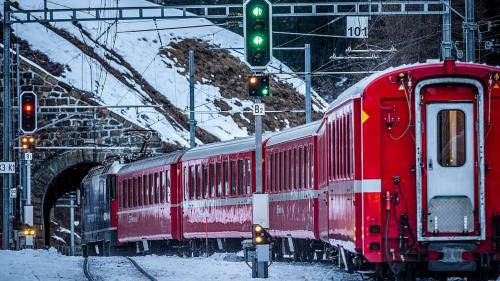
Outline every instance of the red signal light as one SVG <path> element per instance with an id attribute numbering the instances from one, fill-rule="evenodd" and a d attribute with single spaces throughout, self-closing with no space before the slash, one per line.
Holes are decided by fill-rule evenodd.
<path id="1" fill-rule="evenodd" d="M 28 112 L 32 111 L 32 106 L 30 105 L 26 105 L 25 107 L 25 111 L 29 111 Z"/>

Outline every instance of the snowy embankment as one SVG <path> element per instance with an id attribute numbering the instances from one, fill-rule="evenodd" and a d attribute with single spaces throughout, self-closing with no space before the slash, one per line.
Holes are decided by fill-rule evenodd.
<path id="1" fill-rule="evenodd" d="M 139 257 L 134 257 L 138 264 L 160 281 L 181 281 L 218 280 L 222 281 L 251 280 L 251 271 L 241 259 L 233 254 L 216 254 L 207 258 L 184 258 L 154 255 Z M 46 281 L 64 280 L 69 281 L 78 281 L 85 280 L 83 273 L 83 258 L 59 255 L 54 249 L 48 251 L 42 250 L 0 251 L 0 281 L 31 281 L 35 280 Z M 329 264 L 275 263 L 270 267 L 268 280 L 307 281 L 340 280 L 361 280 L 359 275 L 348 274 Z M 138 275 L 136 271 L 126 263 L 122 257 L 92 257 L 89 270 L 108 281 L 118 281 L 131 280 Z"/>
<path id="2" fill-rule="evenodd" d="M 77 26 L 69 22 L 53 24 L 59 33 L 40 24 L 30 24 L 16 25 L 14 31 L 16 35 L 28 41 L 32 48 L 47 54 L 52 61 L 65 65 L 65 70 L 59 79 L 81 90 L 91 93 L 96 101 L 106 105 L 155 104 L 159 101 L 151 100 L 151 92 L 159 93 L 168 99 L 176 110 L 166 113 L 150 108 L 137 109 L 133 108 L 112 109 L 117 113 L 141 126 L 156 130 L 165 142 L 188 145 L 188 131 L 180 124 L 175 112 L 184 113 L 189 104 L 189 81 L 185 74 L 185 70 L 175 66 L 177 62 L 160 54 L 159 50 L 169 47 L 169 43 L 187 38 L 196 38 L 224 48 L 238 48 L 243 46 L 243 38 L 239 35 L 214 24 L 203 18 L 164 20 L 80 22 Z M 197 125 L 222 140 L 248 136 L 247 128 L 239 126 L 231 117 L 217 114 L 196 114 Z M 240 111 L 249 105 L 249 101 L 243 101 L 236 98 L 225 98 L 220 94 L 220 89 L 208 83 L 196 82 L 195 99 L 196 110 L 213 112 L 219 110 L 214 104 L 214 100 L 221 100 L 230 105 L 233 110 Z M 146 1 L 124 0 L 116 2 L 96 0 L 81 1 L 63 0 L 48 1 L 49 8 L 61 9 L 62 8 L 105 7 L 150 6 L 156 5 Z M 305 86 L 302 80 L 287 74 L 275 76 L 291 84 L 300 93 L 305 94 Z M 42 1 L 34 0 L 18 0 L 21 9 L 35 9 L 42 8 Z M 317 94 L 313 92 L 314 110 L 323 112 L 326 108 L 326 104 Z M 292 71 L 275 59 L 269 69 L 275 72 L 278 68 L 287 73 Z M 61 31 L 74 38 L 72 43 L 61 37 Z M 233 56 L 243 59 L 242 50 L 232 51 Z M 165 12 L 171 15 L 179 15 L 182 11 L 170 9 Z M 82 52 L 82 46 L 75 46 L 75 42 L 85 45 L 86 52 Z"/>

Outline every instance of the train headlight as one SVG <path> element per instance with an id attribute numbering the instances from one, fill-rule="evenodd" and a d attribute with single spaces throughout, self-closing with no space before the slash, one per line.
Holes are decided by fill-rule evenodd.
<path id="1" fill-rule="evenodd" d="M 27 229 L 26 228 L 23 232 L 24 235 L 27 236 L 29 235 L 29 230 Z"/>
<path id="2" fill-rule="evenodd" d="M 34 236 L 36 233 L 34 229 L 31 229 L 30 231 L 30 235 Z"/>

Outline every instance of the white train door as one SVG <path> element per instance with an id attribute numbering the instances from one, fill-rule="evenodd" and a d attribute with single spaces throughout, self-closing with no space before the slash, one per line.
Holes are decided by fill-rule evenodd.
<path id="1" fill-rule="evenodd" d="M 474 157 L 475 130 L 474 125 L 474 112 L 472 103 L 432 103 L 426 105 L 426 141 L 426 165 L 427 175 L 426 179 L 427 227 L 428 232 L 437 233 L 469 233 L 474 231 L 475 192 Z"/>

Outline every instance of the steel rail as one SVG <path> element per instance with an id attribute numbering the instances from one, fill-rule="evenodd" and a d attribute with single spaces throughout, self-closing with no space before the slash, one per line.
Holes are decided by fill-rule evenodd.
<path id="1" fill-rule="evenodd" d="M 150 280 L 153 281 L 157 281 L 157 279 L 144 270 L 135 260 L 129 257 L 125 257 L 135 266 L 135 268 L 139 271 Z"/>
<path id="2" fill-rule="evenodd" d="M 89 268 L 88 261 L 88 257 L 85 257 L 83 264 L 83 268 L 84 274 L 88 281 L 96 281 L 92 276 L 90 273 Z"/>

